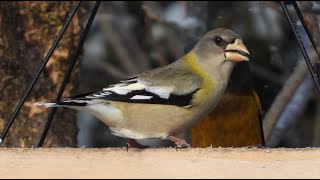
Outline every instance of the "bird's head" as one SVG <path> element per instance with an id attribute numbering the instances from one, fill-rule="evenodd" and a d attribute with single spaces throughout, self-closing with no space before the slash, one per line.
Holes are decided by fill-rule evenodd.
<path id="1" fill-rule="evenodd" d="M 205 68 L 215 67 L 224 71 L 231 71 L 235 64 L 235 63 L 239 62 L 248 61 L 249 59 L 249 52 L 239 35 L 232 31 L 228 29 L 222 28 L 217 28 L 206 33 L 199 41 L 195 46 L 194 51 L 198 57 L 198 59 Z"/>
<path id="2" fill-rule="evenodd" d="M 243 42 L 239 35 L 232 31 L 228 29 L 223 28 L 219 28 L 210 31 L 205 34 L 201 40 L 197 43 L 196 48 L 197 54 L 207 56 L 214 55 L 212 56 L 223 57 L 218 59 L 236 62 L 247 61 L 249 60 L 249 52 Z"/>

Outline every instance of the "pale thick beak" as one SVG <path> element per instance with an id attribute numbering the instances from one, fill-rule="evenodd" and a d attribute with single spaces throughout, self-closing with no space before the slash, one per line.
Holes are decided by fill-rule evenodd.
<path id="1" fill-rule="evenodd" d="M 235 39 L 235 42 L 226 46 L 225 53 L 226 60 L 237 62 L 246 61 L 250 60 L 249 59 L 249 52 L 243 43 L 241 39 Z"/>

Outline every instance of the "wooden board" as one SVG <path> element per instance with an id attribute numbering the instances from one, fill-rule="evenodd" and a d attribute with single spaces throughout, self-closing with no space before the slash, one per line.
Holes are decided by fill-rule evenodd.
<path id="1" fill-rule="evenodd" d="M 127 152 L 125 148 L 114 149 L 64 148 L 48 148 L 30 149 L 0 148 L 0 178 L 320 178 L 320 148 L 288 149 L 226 148 L 180 149 L 176 150 L 171 148 L 159 149 L 147 149 L 143 150 L 131 149 Z"/>

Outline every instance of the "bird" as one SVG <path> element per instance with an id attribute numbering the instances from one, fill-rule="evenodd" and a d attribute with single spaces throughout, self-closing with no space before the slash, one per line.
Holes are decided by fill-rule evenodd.
<path id="1" fill-rule="evenodd" d="M 232 30 L 224 28 L 217 28 L 205 33 L 202 37 L 191 50 L 180 58 L 166 66 L 158 67 L 128 78 L 99 90 L 84 94 L 73 96 L 59 102 L 38 102 L 34 104 L 38 106 L 55 107 L 64 107 L 86 112 L 93 115 L 106 124 L 115 136 L 123 137 L 134 141 L 142 139 L 163 139 L 173 141 L 176 147 L 182 148 L 191 146 L 183 139 L 176 136 L 191 128 L 198 122 L 211 112 L 217 104 L 227 85 L 231 73 L 234 67 L 238 62 L 249 61 L 249 52 L 240 36 Z"/>
<path id="2" fill-rule="evenodd" d="M 195 126 L 191 129 L 191 139 L 193 147 L 233 147 L 256 146 L 264 146 L 264 141 L 262 125 L 262 115 L 263 111 L 258 94 L 255 90 L 253 84 L 253 80 L 251 76 L 248 62 L 241 62 L 236 65 L 230 76 L 229 82 L 225 91 L 215 109 Z"/>

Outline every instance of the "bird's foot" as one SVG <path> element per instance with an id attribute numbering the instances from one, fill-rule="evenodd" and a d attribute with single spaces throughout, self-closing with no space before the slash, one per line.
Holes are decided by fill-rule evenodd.
<path id="1" fill-rule="evenodd" d="M 148 146 L 142 145 L 137 142 L 137 141 L 133 139 L 129 139 L 127 144 L 126 142 L 126 144 L 127 152 L 129 148 L 135 148 L 144 149 L 150 147 Z"/>
<path id="2" fill-rule="evenodd" d="M 178 148 L 187 148 L 191 147 L 190 144 L 189 144 L 183 139 L 178 138 L 174 136 L 169 136 L 168 139 L 169 140 L 174 142 L 177 149 Z"/>

